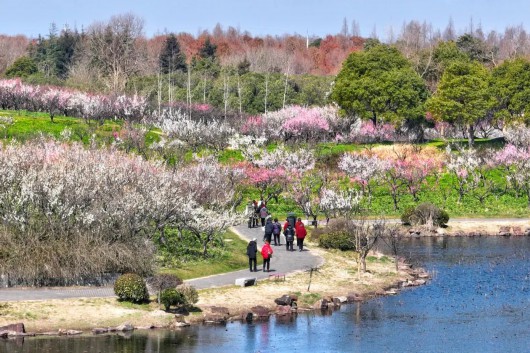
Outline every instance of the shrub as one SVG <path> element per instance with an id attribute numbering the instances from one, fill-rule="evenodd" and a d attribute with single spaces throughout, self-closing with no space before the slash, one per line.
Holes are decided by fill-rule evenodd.
<path id="1" fill-rule="evenodd" d="M 142 277 L 136 274 L 129 273 L 121 276 L 116 280 L 114 287 L 114 291 L 117 296 L 122 300 L 137 303 L 146 302 L 149 298 L 149 294 L 145 282 Z"/>
<path id="2" fill-rule="evenodd" d="M 406 210 L 401 216 L 401 220 L 403 224 L 417 225 L 424 225 L 432 223 L 433 226 L 442 226 L 446 224 L 449 220 L 449 215 L 446 211 L 439 208 L 433 204 L 427 202 L 419 205 L 415 208 L 410 208 Z"/>
<path id="3" fill-rule="evenodd" d="M 158 274 L 148 279 L 147 282 L 150 287 L 157 292 L 158 299 L 158 303 L 161 304 L 161 292 L 166 289 L 173 289 L 184 282 L 177 276 L 172 274 Z"/>
<path id="4" fill-rule="evenodd" d="M 166 311 L 168 311 L 172 305 L 175 306 L 186 304 L 186 300 L 183 294 L 175 289 L 165 289 L 161 294 L 161 302 L 164 306 Z"/>
<path id="5" fill-rule="evenodd" d="M 185 305 L 189 305 L 190 306 L 198 302 L 199 298 L 197 290 L 192 286 L 186 285 L 182 285 L 177 288 L 177 292 L 178 292 L 184 297 L 185 301 Z"/>
<path id="6" fill-rule="evenodd" d="M 353 223 L 345 219 L 337 219 L 330 222 L 327 227 L 314 229 L 311 233 L 311 239 L 314 241 L 318 241 L 320 247 L 331 249 L 338 249 L 344 251 L 355 249 L 355 245 L 352 239 L 352 235 L 354 232 L 353 227 L 355 227 Z"/>

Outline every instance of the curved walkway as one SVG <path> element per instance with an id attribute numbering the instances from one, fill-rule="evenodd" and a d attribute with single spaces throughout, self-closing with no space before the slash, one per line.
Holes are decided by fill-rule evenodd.
<path id="1" fill-rule="evenodd" d="M 323 259 L 311 254 L 311 248 L 305 247 L 304 252 L 286 252 L 284 243 L 282 246 L 273 247 L 274 253 L 271 262 L 271 272 L 251 272 L 247 269 L 185 281 L 199 289 L 209 288 L 235 284 L 235 279 L 246 277 L 254 277 L 259 280 L 268 278 L 271 274 L 285 274 L 308 269 L 323 264 Z M 46 300 L 51 299 L 82 298 L 109 297 L 115 297 L 112 287 L 83 287 L 79 288 L 16 288 L 0 289 L 0 301 Z M 450 219 L 449 225 L 453 224 L 500 225 L 525 223 L 530 225 L 530 219 L 524 218 L 503 218 L 493 219 L 471 218 Z M 245 224 L 231 228 L 242 238 L 249 241 L 254 237 L 258 239 L 258 247 L 262 245 L 263 232 L 261 227 L 249 229 Z M 261 257 L 258 253 L 258 270 L 261 270 Z M 400 222 L 397 218 L 387 222 Z M 282 235 L 281 240 L 285 241 Z"/>
<path id="2" fill-rule="evenodd" d="M 258 253 L 258 272 L 251 272 L 247 269 L 238 271 L 189 280 L 185 282 L 199 289 L 209 288 L 235 284 L 235 280 L 239 278 L 248 277 L 260 279 L 265 279 L 274 274 L 285 274 L 305 270 L 323 264 L 323 259 L 311 254 L 311 249 L 305 246 L 303 252 L 294 251 L 289 253 L 286 250 L 283 236 L 281 236 L 282 246 L 272 246 L 274 253 L 271 261 L 270 268 L 271 272 L 266 272 L 260 271 L 262 267 L 261 257 Z M 52 299 L 110 297 L 115 297 L 114 292 L 112 287 L 84 287 L 80 288 L 16 288 L 0 289 L 0 301 L 48 300 Z M 261 249 L 263 234 L 262 228 L 249 228 L 244 224 L 231 229 L 244 240 L 249 241 L 255 237 L 258 243 L 258 247 Z"/>

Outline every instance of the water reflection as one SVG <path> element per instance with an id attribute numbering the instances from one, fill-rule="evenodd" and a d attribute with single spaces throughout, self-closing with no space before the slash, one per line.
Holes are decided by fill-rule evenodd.
<path id="1" fill-rule="evenodd" d="M 190 352 L 376 352 L 482 352 L 527 352 L 530 339 L 530 237 L 508 238 L 440 238 L 410 239 L 404 244 L 402 254 L 410 257 L 436 275 L 429 285 L 412 289 L 406 288 L 397 296 L 376 299 L 366 303 L 345 306 L 336 311 L 301 313 L 296 316 L 286 316 L 249 324 L 236 322 L 221 326 L 190 327 L 175 332 L 159 331 L 136 332 L 131 338 L 115 336 L 64 338 L 39 338 L 20 341 L 0 341 L 0 352 L 58 353 L 105 352 L 149 353 Z"/>

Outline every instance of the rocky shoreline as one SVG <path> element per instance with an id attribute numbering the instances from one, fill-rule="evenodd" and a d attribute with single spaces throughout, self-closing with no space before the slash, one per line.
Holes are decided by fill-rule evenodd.
<path id="1" fill-rule="evenodd" d="M 462 227 L 456 229 L 442 228 L 444 227 L 433 228 L 418 226 L 420 227 L 405 227 L 402 231 L 402 235 L 412 237 L 440 237 L 444 236 L 461 237 L 495 236 L 503 236 L 507 237 L 514 236 L 530 236 L 530 226 L 520 225 L 516 225 L 512 226 L 508 225 L 494 225 L 496 226 L 485 227 L 481 229 L 476 229 L 477 227 L 473 229 L 466 229 Z"/>
<path id="2" fill-rule="evenodd" d="M 311 305 L 301 304 L 297 295 L 289 293 L 280 296 L 268 304 L 243 307 L 235 305 L 226 307 L 217 305 L 201 306 L 202 315 L 191 315 L 186 311 L 177 313 L 168 325 L 156 325 L 134 326 L 129 323 L 111 327 L 95 327 L 89 330 L 60 329 L 56 331 L 36 332 L 26 332 L 24 323 L 18 323 L 0 327 L 0 338 L 9 339 L 24 337 L 45 336 L 75 336 L 83 334 L 91 334 L 95 335 L 106 334 L 117 334 L 130 333 L 135 330 L 162 329 L 178 329 L 186 326 L 203 324 L 212 325 L 222 325 L 229 322 L 240 321 L 248 323 L 267 320 L 272 316 L 281 317 L 295 317 L 299 312 L 314 311 L 324 312 L 336 310 L 345 304 L 361 302 L 382 296 L 397 295 L 402 288 L 425 285 L 430 278 L 430 274 L 421 268 L 415 269 L 400 258 L 399 267 L 400 278 L 394 284 L 363 293 L 351 291 L 346 293 L 337 292 L 336 295 L 325 295 Z"/>

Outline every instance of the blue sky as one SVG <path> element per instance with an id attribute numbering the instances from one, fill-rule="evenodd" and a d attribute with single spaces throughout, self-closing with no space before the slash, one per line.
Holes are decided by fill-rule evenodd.
<path id="1" fill-rule="evenodd" d="M 469 26 L 471 17 L 475 25 L 480 23 L 484 31 L 495 30 L 502 31 L 506 26 L 524 24 L 530 13 L 530 1 L 524 0 L 366 0 L 172 0 L 0 0 L 0 34 L 24 34 L 31 37 L 47 33 L 52 21 L 59 29 L 65 24 L 76 28 L 86 27 L 95 21 L 106 21 L 113 15 L 130 12 L 144 19 L 145 23 L 144 32 L 149 37 L 157 33 L 172 32 L 187 32 L 195 34 L 200 30 L 211 29 L 219 22 L 225 29 L 229 26 L 249 31 L 253 35 L 307 34 L 320 36 L 338 33 L 342 27 L 343 19 L 347 18 L 348 26 L 354 20 L 358 23 L 363 36 L 369 36 L 374 28 L 381 39 L 385 39 L 392 26 L 394 33 L 398 33 L 404 21 L 415 20 L 431 22 L 435 28 L 444 29 L 451 17 L 457 30 L 462 31 Z"/>

